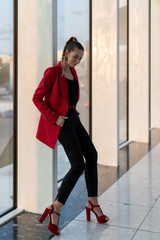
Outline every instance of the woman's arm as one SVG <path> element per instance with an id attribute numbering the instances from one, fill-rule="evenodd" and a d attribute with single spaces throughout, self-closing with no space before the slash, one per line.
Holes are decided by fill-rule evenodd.
<path id="1" fill-rule="evenodd" d="M 45 116 L 48 121 L 52 124 L 56 122 L 60 115 L 57 113 L 45 103 L 43 99 L 47 94 L 49 91 L 51 87 L 53 82 L 54 82 L 53 76 L 51 75 L 51 71 L 49 68 L 45 70 L 43 77 L 34 93 L 32 100 L 35 105 L 41 113 Z"/>

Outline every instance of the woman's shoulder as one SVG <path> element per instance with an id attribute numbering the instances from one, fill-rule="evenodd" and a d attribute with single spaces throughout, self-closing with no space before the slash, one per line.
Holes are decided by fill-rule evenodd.
<path id="1" fill-rule="evenodd" d="M 61 65 L 58 63 L 57 65 L 51 66 L 45 69 L 44 74 L 49 73 L 51 73 L 55 75 L 61 73 L 62 71 Z"/>

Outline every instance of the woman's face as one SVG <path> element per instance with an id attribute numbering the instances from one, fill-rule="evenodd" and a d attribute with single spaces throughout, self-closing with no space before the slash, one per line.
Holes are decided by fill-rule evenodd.
<path id="1" fill-rule="evenodd" d="M 78 64 L 79 64 L 84 54 L 84 51 L 82 50 L 77 49 L 79 48 L 75 48 L 74 51 L 68 52 L 68 50 L 66 50 L 66 52 L 65 56 L 69 58 L 68 59 L 67 63 L 70 67 L 74 67 Z"/>

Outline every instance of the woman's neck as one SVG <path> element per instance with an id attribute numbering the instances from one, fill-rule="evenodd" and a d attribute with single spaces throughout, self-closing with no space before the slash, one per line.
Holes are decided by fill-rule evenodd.
<path id="1" fill-rule="evenodd" d="M 61 61 L 61 64 L 63 71 L 68 72 L 69 70 L 69 65 L 68 64 Z"/>

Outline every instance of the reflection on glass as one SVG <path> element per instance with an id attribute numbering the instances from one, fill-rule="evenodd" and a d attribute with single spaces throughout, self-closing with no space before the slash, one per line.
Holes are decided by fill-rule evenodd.
<path id="1" fill-rule="evenodd" d="M 2 0 L 0 3 L 0 17 L 1 15 L 0 22 L 0 215 L 2 214 L 13 206 L 13 0 Z"/>
<path id="2" fill-rule="evenodd" d="M 120 144 L 127 140 L 127 100 L 128 102 L 127 95 L 127 0 L 119 0 L 119 134 Z"/>
<path id="3" fill-rule="evenodd" d="M 77 73 L 79 78 L 80 92 L 80 99 L 77 105 L 77 109 L 80 113 L 80 118 L 83 124 L 87 131 L 89 131 L 89 1 L 83 0 L 80 1 L 76 0 L 58 0 L 58 57 L 58 61 L 60 61 L 65 43 L 69 38 L 73 36 L 77 38 L 79 42 L 83 45 L 85 50 L 83 58 L 81 62 L 76 68 Z M 67 162 L 69 167 L 68 159 L 67 161 L 64 151 L 61 147 L 61 153 L 58 149 L 58 175 L 59 173 L 58 179 L 65 175 L 68 170 L 66 163 Z M 59 149 L 61 145 L 57 145 Z"/>

